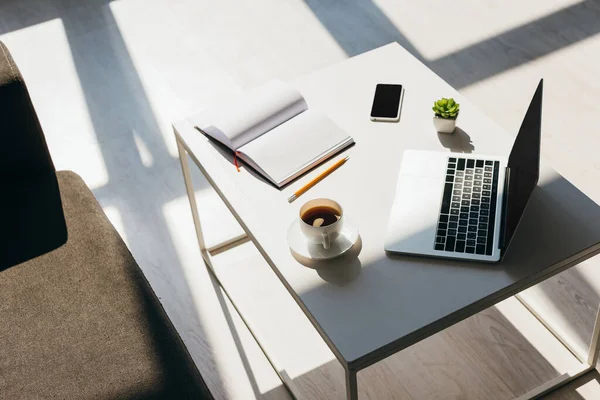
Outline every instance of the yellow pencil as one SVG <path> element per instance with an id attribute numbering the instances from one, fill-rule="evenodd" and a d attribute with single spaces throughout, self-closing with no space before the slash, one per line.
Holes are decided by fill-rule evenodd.
<path id="1" fill-rule="evenodd" d="M 291 196 L 288 198 L 288 202 L 291 203 L 315 185 L 334 171 L 346 162 L 349 158 L 349 155 L 344 158 L 339 160 L 308 183 L 297 191 Z"/>

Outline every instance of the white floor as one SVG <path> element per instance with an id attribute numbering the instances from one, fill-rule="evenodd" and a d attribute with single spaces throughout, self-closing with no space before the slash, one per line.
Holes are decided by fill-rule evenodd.
<path id="1" fill-rule="evenodd" d="M 600 54 L 600 2 L 564 0 L 439 1 L 220 0 L 93 0 L 82 2 L 67 0 L 4 0 L 0 5 L 0 39 L 8 45 L 26 80 L 57 168 L 74 170 L 84 178 L 131 249 L 199 365 L 215 396 L 220 399 L 288 398 L 287 392 L 217 285 L 209 277 L 197 251 L 170 123 L 208 105 L 223 93 L 238 92 L 274 76 L 288 80 L 395 40 L 399 42 L 514 135 L 539 77 L 545 77 L 543 151 L 554 167 L 593 199 L 600 203 L 600 170 L 598 120 L 600 113 L 600 80 L 596 79 Z M 529 364 L 530 381 L 543 381 L 569 363 L 550 347 L 535 348 L 530 357 L 516 357 L 539 327 L 528 320 L 521 305 L 511 301 L 460 324 L 399 359 L 396 372 L 419 370 L 423 379 L 401 385 L 404 394 L 386 393 L 385 398 L 479 398 L 484 393 L 493 393 L 495 398 L 509 398 L 528 389 L 522 373 L 504 374 L 515 367 L 514 360 Z M 572 339 L 575 347 L 585 348 L 600 295 L 600 276 L 597 257 L 529 292 L 529 299 Z M 213 241 L 226 237 L 238 229 L 204 179 L 196 177 L 199 200 L 207 225 L 215 227 Z M 333 398 L 322 378 L 306 370 L 299 390 L 307 398 Z M 595 377 L 584 382 L 585 390 L 570 390 L 568 398 L 599 398 L 600 387 Z M 497 358 L 468 359 L 467 352 L 496 351 Z M 383 375 L 373 373 L 363 379 L 366 386 L 394 385 L 376 380 Z M 249 252 L 247 258 L 231 258 L 237 263 L 253 257 Z"/>

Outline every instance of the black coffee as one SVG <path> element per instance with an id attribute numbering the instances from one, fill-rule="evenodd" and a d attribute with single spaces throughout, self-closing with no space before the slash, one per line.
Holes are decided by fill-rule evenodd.
<path id="1" fill-rule="evenodd" d="M 340 216 L 339 212 L 335 208 L 324 206 L 316 206 L 318 207 L 313 207 L 307 210 L 301 215 L 301 219 L 306 223 L 313 226 L 320 227 L 331 225 L 339 220 Z"/>

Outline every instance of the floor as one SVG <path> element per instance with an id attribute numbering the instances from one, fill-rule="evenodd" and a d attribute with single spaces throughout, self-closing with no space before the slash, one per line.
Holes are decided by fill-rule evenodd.
<path id="1" fill-rule="evenodd" d="M 312 0 L 87 0 L 5 0 L 0 3 L 0 38 L 11 50 L 27 82 L 57 168 L 74 170 L 84 178 L 132 251 L 183 338 L 217 399 L 290 399 L 287 391 L 227 298 L 203 266 L 197 248 L 170 123 L 205 107 L 224 93 L 239 92 L 272 77 L 288 80 L 395 40 L 469 98 L 510 133 L 515 133 L 539 76 L 545 78 L 543 151 L 554 167 L 596 202 L 600 202 L 600 160 L 596 155 L 600 137 L 596 132 L 600 81 L 595 79 L 600 53 L 600 1 L 548 0 L 454 1 L 451 8 L 445 1 L 374 0 L 350 1 Z M 514 297 L 358 374 L 362 398 L 385 399 L 455 398 L 460 399 L 508 399 L 562 373 L 577 362 L 573 355 L 560 346 Z M 290 368 L 278 371 L 303 399 L 343 398 L 338 366 L 301 313 L 288 298 L 250 246 L 242 246 L 233 253 L 223 255 L 220 268 L 246 267 L 240 271 L 265 274 L 265 286 L 255 290 L 270 291 L 273 301 L 288 307 L 287 325 L 268 317 L 269 304 L 253 303 L 252 292 L 233 291 L 253 317 L 264 322 L 263 340 L 280 340 L 278 357 Z M 578 352 L 585 352 L 600 295 L 599 257 L 529 290 L 524 296 Z M 214 228 L 209 240 L 216 243 L 240 230 L 205 180 L 195 173 L 197 195 L 205 225 Z M 600 399 L 600 377 L 595 371 L 547 397 L 551 399 Z M 276 336 L 286 330 L 304 339 L 290 345 Z M 233 273 L 227 285 L 235 289 L 244 276 Z"/>

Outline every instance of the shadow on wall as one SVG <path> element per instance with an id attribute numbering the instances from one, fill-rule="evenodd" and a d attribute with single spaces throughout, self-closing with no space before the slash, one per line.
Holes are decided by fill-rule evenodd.
<path id="1" fill-rule="evenodd" d="M 304 0 L 316 17 L 349 56 L 353 56 L 376 48 L 394 41 L 398 43 L 454 87 L 460 89 L 519 66 L 586 39 L 600 32 L 600 0 L 588 0 L 577 3 L 464 48 L 437 59 L 426 59 L 375 3 L 371 0 L 353 0 L 341 2 L 335 2 L 319 0 Z M 447 28 L 439 25 L 440 32 L 432 36 L 443 37 Z"/>

